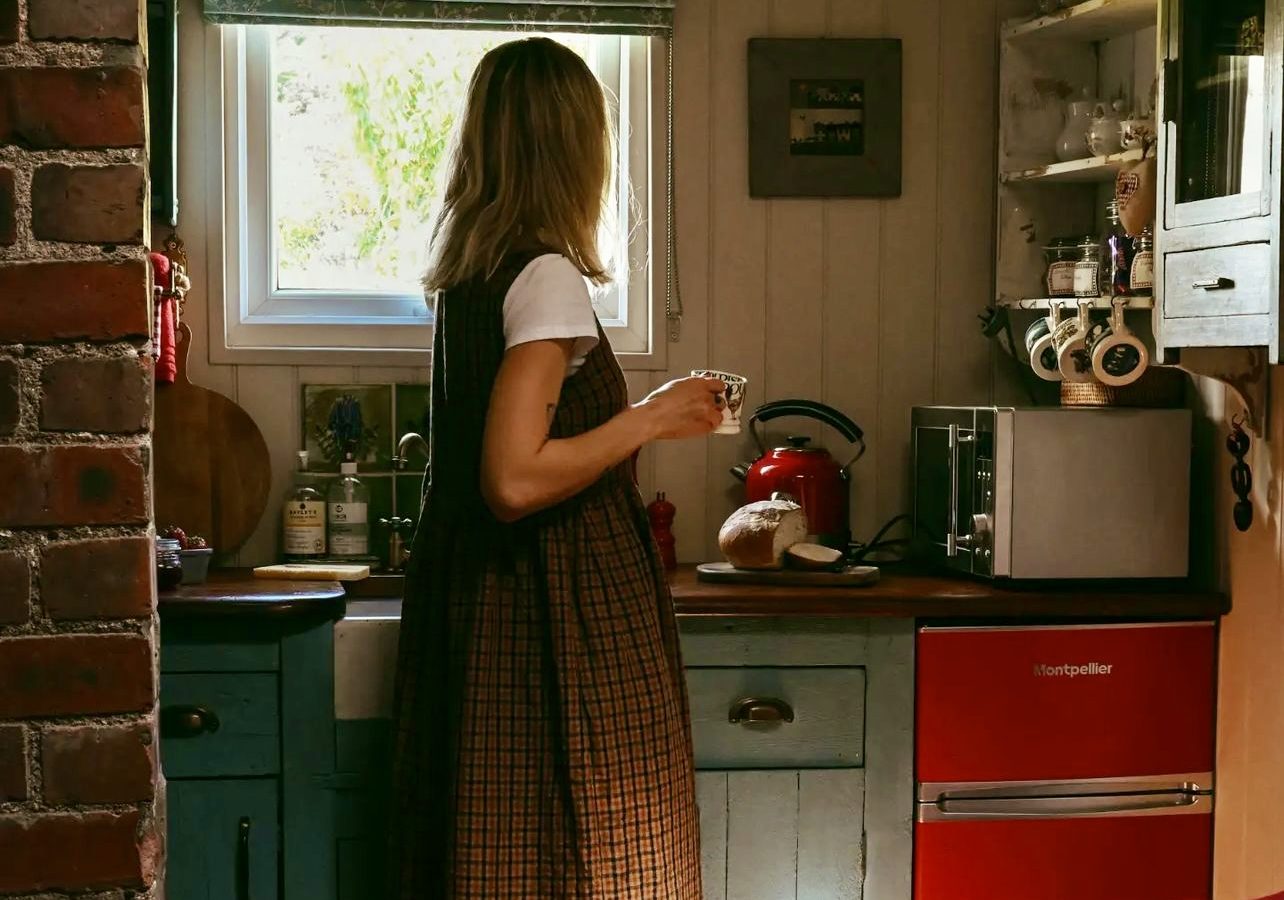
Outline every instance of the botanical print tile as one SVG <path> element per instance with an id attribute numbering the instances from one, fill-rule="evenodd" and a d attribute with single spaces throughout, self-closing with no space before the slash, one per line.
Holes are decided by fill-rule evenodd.
<path id="1" fill-rule="evenodd" d="M 393 443 L 392 390 L 391 385 L 303 385 L 302 416 L 303 445 L 309 452 L 309 468 L 314 470 L 337 471 L 346 449 L 353 445 L 360 472 L 390 472 Z"/>
<path id="2" fill-rule="evenodd" d="M 402 435 L 411 432 L 420 434 L 426 441 L 429 437 L 430 409 L 430 389 L 429 385 L 407 384 L 397 384 L 395 388 L 395 416 L 396 426 L 394 440 L 399 440 Z M 416 447 L 407 451 L 407 464 L 404 471 L 421 473 L 428 461 L 421 448 Z"/>

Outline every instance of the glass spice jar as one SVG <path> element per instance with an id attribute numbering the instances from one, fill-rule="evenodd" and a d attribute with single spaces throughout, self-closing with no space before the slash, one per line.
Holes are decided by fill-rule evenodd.
<path id="1" fill-rule="evenodd" d="M 1048 297 L 1074 297 L 1074 272 L 1076 263 L 1075 242 L 1070 239 L 1054 239 L 1044 250 L 1048 266 L 1045 279 L 1045 285 Z"/>
<path id="2" fill-rule="evenodd" d="M 1097 298 L 1101 293 L 1100 275 L 1101 271 L 1101 242 L 1092 238 L 1084 238 L 1078 245 L 1079 257 L 1075 264 L 1073 280 L 1074 296 L 1080 298 Z"/>
<path id="3" fill-rule="evenodd" d="M 182 583 L 182 569 L 181 546 L 178 540 L 157 537 L 156 542 L 156 552 L 157 586 L 159 591 L 168 591 L 176 588 Z"/>
<path id="4" fill-rule="evenodd" d="M 1102 273 L 1103 293 L 1112 296 L 1127 296 L 1133 293 L 1131 286 L 1131 268 L 1134 252 L 1133 239 L 1127 235 L 1119 216 L 1119 204 L 1117 200 L 1112 200 L 1107 203 L 1107 228 L 1102 243 Z"/>
<path id="5" fill-rule="evenodd" d="M 1153 235 L 1149 225 L 1134 239 L 1134 253 L 1129 275 L 1129 284 L 1133 293 L 1148 294 L 1153 293 Z"/>

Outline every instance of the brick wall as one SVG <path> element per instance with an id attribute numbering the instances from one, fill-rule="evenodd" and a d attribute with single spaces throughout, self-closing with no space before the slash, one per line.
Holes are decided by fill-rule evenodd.
<path id="1" fill-rule="evenodd" d="M 140 0 L 0 0 L 0 895 L 118 899 L 156 896 L 163 830 L 156 748 L 156 630 L 150 497 L 151 368 L 144 351 L 149 319 L 146 261 L 145 83 Z"/>

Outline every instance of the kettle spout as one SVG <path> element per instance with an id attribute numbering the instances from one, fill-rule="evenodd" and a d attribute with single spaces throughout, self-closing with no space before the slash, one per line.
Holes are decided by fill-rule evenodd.
<path id="1" fill-rule="evenodd" d="M 730 473 L 741 482 L 746 481 L 750 465 L 747 463 L 739 463 L 730 468 Z"/>

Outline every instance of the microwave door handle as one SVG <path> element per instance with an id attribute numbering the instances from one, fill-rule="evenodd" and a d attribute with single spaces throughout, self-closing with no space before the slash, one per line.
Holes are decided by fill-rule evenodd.
<path id="1" fill-rule="evenodd" d="M 971 536 L 960 536 L 959 531 L 960 510 L 959 506 L 960 486 L 959 461 L 960 444 L 974 441 L 974 435 L 961 435 L 959 424 L 949 424 L 948 429 L 948 467 L 950 487 L 946 543 L 946 556 L 953 559 L 959 555 L 959 546 L 968 544 L 971 540 Z"/>
<path id="2" fill-rule="evenodd" d="M 921 822 L 998 820 L 1003 819 L 1093 818 L 1106 818 L 1145 815 L 1203 814 L 1210 812 L 1211 796 L 1174 790 L 1173 792 L 1131 795 L 1079 796 L 995 799 L 943 799 L 931 804 L 920 804 L 918 817 Z"/>

